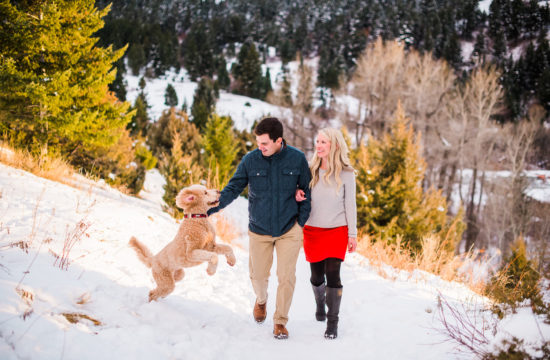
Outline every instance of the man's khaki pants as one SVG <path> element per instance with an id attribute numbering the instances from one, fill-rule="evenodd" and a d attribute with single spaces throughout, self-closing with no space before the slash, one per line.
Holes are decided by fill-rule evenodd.
<path id="1" fill-rule="evenodd" d="M 277 270 L 278 284 L 276 302 L 276 307 L 273 319 L 275 324 L 279 324 L 286 325 L 288 318 L 288 314 L 292 300 L 296 279 L 295 273 L 297 260 L 303 239 L 303 235 L 302 228 L 296 223 L 288 232 L 278 237 L 257 234 L 249 231 L 249 269 L 252 285 L 256 295 L 258 303 L 262 304 L 267 301 L 267 293 L 270 271 L 273 261 L 273 248 L 277 253 Z"/>

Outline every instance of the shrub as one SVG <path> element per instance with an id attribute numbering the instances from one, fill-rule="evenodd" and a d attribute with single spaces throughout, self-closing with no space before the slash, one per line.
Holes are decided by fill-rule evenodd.
<path id="1" fill-rule="evenodd" d="M 540 274 L 535 270 L 535 266 L 527 257 L 525 243 L 522 238 L 518 238 L 512 246 L 510 256 L 504 262 L 502 267 L 492 279 L 487 288 L 488 295 L 500 303 L 510 305 L 513 309 L 525 300 L 530 300 L 532 308 L 539 312 L 545 309 L 539 286 Z"/>
<path id="2" fill-rule="evenodd" d="M 453 251 L 460 240 L 464 228 L 460 216 L 450 222 L 455 224 L 452 232 L 448 225 L 446 201 L 440 192 L 430 188 L 424 192 L 422 186 L 425 163 L 420 154 L 420 140 L 414 133 L 399 104 L 390 133 L 380 141 L 370 140 L 367 146 L 361 145 L 353 156 L 358 170 L 357 181 L 357 207 L 359 228 L 373 239 L 393 243 L 399 236 L 412 251 L 419 251 L 422 246 L 422 238 L 431 235 L 436 235 L 444 242 L 447 250 Z"/>

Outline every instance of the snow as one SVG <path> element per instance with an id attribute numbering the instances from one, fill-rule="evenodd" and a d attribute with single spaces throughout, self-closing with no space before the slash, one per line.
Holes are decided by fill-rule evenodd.
<path id="1" fill-rule="evenodd" d="M 231 116 L 234 123 L 234 127 L 239 130 L 246 130 L 250 131 L 254 122 L 266 116 L 289 116 L 283 107 L 281 108 L 260 100 L 237 95 L 220 90 L 219 98 L 216 104 L 216 113 L 221 116 Z M 186 102 L 188 111 L 190 114 L 194 93 L 197 87 L 197 83 L 189 80 L 185 70 L 182 70 L 178 73 L 172 71 L 163 76 L 153 79 L 146 79 L 146 84 L 144 90 L 149 106 L 148 113 L 151 120 L 156 121 L 168 107 L 164 103 L 165 99 L 164 96 L 167 85 L 170 84 L 175 88 L 178 99 L 178 107 L 181 108 Z M 125 79 L 127 83 L 127 101 L 134 105 L 135 100 L 141 91 L 139 87 L 139 81 L 142 76 L 125 75 Z M 280 68 L 277 70 L 277 63 L 274 63 L 270 70 L 273 82 Z"/>
<path id="2" fill-rule="evenodd" d="M 484 14 L 489 14 L 489 9 L 492 2 L 492 0 L 483 0 L 478 3 L 478 7 L 480 11 L 486 13 Z"/>
<path id="3" fill-rule="evenodd" d="M 461 42 L 461 57 L 466 60 L 471 58 L 471 55 L 474 49 L 474 45 L 475 46 L 473 42 L 466 41 L 462 41 L 464 42 Z"/>
<path id="4" fill-rule="evenodd" d="M 440 293 L 453 306 L 475 309 L 486 301 L 463 286 L 417 271 L 412 274 L 396 271 L 394 281 L 381 277 L 365 258 L 357 254 L 348 254 L 342 267 L 343 295 L 338 339 L 329 342 L 323 338 L 325 324 L 315 321 L 313 296 L 309 280 L 309 267 L 301 250 L 298 262 L 296 287 L 288 325 L 290 339 L 282 341 L 274 339 L 271 334 L 276 288 L 276 276 L 270 278 L 267 321 L 259 326 L 252 318 L 252 308 L 255 300 L 248 273 L 247 200 L 241 197 L 219 214 L 238 227 L 238 238 L 231 242 L 238 262 L 233 268 L 221 260 L 215 276 L 207 276 L 205 264 L 185 270 L 186 275 L 170 296 L 157 302 L 147 303 L 147 294 L 154 284 L 150 272 L 127 245 L 129 238 L 135 236 L 156 252 L 173 239 L 179 224 L 161 209 L 162 177 L 155 171 L 148 172 L 145 187 L 139 198 L 127 196 L 103 184 L 75 175 L 70 186 L 37 177 L 29 173 L 0 164 L 0 359 L 113 359 L 273 359 L 277 358 L 326 359 L 472 359 L 473 354 L 457 352 L 455 344 L 443 340 L 437 306 Z M 487 334 L 493 342 L 515 334 L 530 343 L 550 338 L 550 327 L 525 309 L 499 323 L 497 335 Z M 75 245 L 64 258 L 56 259 L 56 255 L 63 255 L 63 246 L 71 239 Z M 71 313 L 90 318 L 74 323 L 67 321 Z M 489 312 L 478 312 L 490 322 L 495 320 Z M 60 268 L 61 259 L 66 266 Z"/>

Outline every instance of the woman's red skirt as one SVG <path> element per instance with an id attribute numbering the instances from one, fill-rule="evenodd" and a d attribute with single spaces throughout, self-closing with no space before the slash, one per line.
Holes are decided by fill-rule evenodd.
<path id="1" fill-rule="evenodd" d="M 322 228 L 305 225 L 303 229 L 304 237 L 303 245 L 306 258 L 307 261 L 311 263 L 318 262 L 330 257 L 344 260 L 347 248 L 348 240 L 348 227 L 344 226 L 333 228 Z"/>

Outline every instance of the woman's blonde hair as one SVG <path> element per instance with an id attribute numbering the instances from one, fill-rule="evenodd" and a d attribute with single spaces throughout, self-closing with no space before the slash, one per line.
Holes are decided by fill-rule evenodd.
<path id="1" fill-rule="evenodd" d="M 350 171 L 354 171 L 354 170 L 350 163 L 348 147 L 341 131 L 334 128 L 326 128 L 319 130 L 317 135 L 321 134 L 330 141 L 330 149 L 328 157 L 328 169 L 322 179 L 328 184 L 331 184 L 330 178 L 334 173 L 337 185 L 337 192 L 342 185 L 340 174 L 342 170 Z M 313 188 L 315 184 L 319 181 L 319 169 L 321 168 L 322 160 L 315 152 L 310 162 L 310 168 L 312 175 L 312 179 L 310 183 L 310 188 Z"/>

